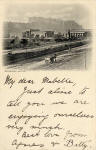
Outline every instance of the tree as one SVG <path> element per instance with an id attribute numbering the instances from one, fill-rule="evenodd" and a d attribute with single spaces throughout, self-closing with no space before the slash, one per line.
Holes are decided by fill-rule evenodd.
<path id="1" fill-rule="evenodd" d="M 28 42 L 28 40 L 26 39 L 21 39 L 21 42 L 20 43 L 22 44 L 23 48 L 27 46 Z"/>

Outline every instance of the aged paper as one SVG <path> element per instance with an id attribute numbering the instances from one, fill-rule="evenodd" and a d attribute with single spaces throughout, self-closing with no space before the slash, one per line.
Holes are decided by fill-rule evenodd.
<path id="1" fill-rule="evenodd" d="M 96 11 L 96 2 L 92 0 L 78 1 L 80 0 L 68 1 L 57 1 L 53 0 L 47 1 L 31 1 L 21 1 L 4 1 L 0 2 L 0 31 L 1 35 L 0 42 L 0 73 L 1 77 L 0 86 L 0 149 L 3 150 L 76 150 L 96 150 L 96 84 L 96 72 L 95 68 L 96 64 Z"/>

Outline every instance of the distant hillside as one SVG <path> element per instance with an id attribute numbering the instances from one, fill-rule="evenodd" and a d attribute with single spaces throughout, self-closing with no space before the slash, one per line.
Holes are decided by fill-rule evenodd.
<path id="1" fill-rule="evenodd" d="M 64 33 L 64 32 L 69 30 L 70 29 L 75 29 L 79 30 L 82 29 L 82 25 L 81 27 L 79 24 L 72 20 L 66 21 L 61 20 L 57 19 L 44 18 L 40 17 L 31 17 L 33 18 L 29 18 L 29 22 L 28 23 L 24 23 L 10 22 L 5 22 L 4 24 L 4 28 L 5 34 L 11 33 L 10 34 L 12 35 L 16 35 L 21 36 L 22 35 L 22 31 L 23 32 L 30 29 L 40 29 L 41 31 L 52 30 L 57 31 L 55 32 L 60 32 Z"/>
<path id="2" fill-rule="evenodd" d="M 47 18 L 39 17 L 30 17 L 29 19 L 29 23 L 32 23 L 33 28 L 38 28 L 38 26 L 40 30 L 54 30 L 58 32 L 64 32 L 69 30 L 70 29 L 82 29 L 82 26 L 77 23 L 73 20 L 65 21 L 58 19 Z"/>
<path id="3" fill-rule="evenodd" d="M 5 35 L 10 33 L 12 35 L 16 35 L 21 37 L 22 36 L 22 32 L 23 32 L 30 29 L 31 27 L 32 29 L 32 24 L 30 23 L 24 23 L 10 22 L 5 22 L 4 25 L 4 31 Z M 35 27 L 35 29 L 36 29 L 36 28 Z"/>

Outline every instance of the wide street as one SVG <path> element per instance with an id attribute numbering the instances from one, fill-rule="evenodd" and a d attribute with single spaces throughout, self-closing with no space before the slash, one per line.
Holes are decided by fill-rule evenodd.
<path id="1" fill-rule="evenodd" d="M 46 57 L 50 57 L 50 55 L 38 57 L 38 58 L 31 59 L 27 59 L 13 64 L 11 64 L 5 67 L 5 71 L 23 71 L 40 70 L 81 70 L 88 69 L 90 65 L 91 61 L 90 63 L 91 57 L 91 50 L 90 45 L 85 45 L 71 49 L 71 52 L 67 52 L 65 55 L 63 51 L 61 52 L 56 53 L 57 55 L 56 62 L 52 63 L 52 64 L 49 62 L 46 63 L 45 60 Z"/>

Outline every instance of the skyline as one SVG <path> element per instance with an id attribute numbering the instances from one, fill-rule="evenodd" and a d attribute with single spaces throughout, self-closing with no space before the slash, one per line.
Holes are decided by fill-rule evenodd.
<path id="1" fill-rule="evenodd" d="M 16 4 L 15 5 L 13 4 L 9 5 L 6 10 L 6 14 L 5 21 L 18 22 L 25 22 L 27 23 L 29 18 L 32 17 L 41 17 L 45 18 L 58 19 L 66 21 L 70 20 L 74 20 L 75 21 L 84 28 L 85 28 L 89 29 L 91 25 L 90 24 L 90 13 L 87 7 L 84 6 L 79 4 L 80 5 L 76 4 L 53 4 L 55 5 L 51 4 L 46 4 L 42 3 L 44 4 L 33 4 L 31 5 L 27 4 L 23 4 L 23 6 Z M 11 10 L 10 8 L 11 6 Z"/>

